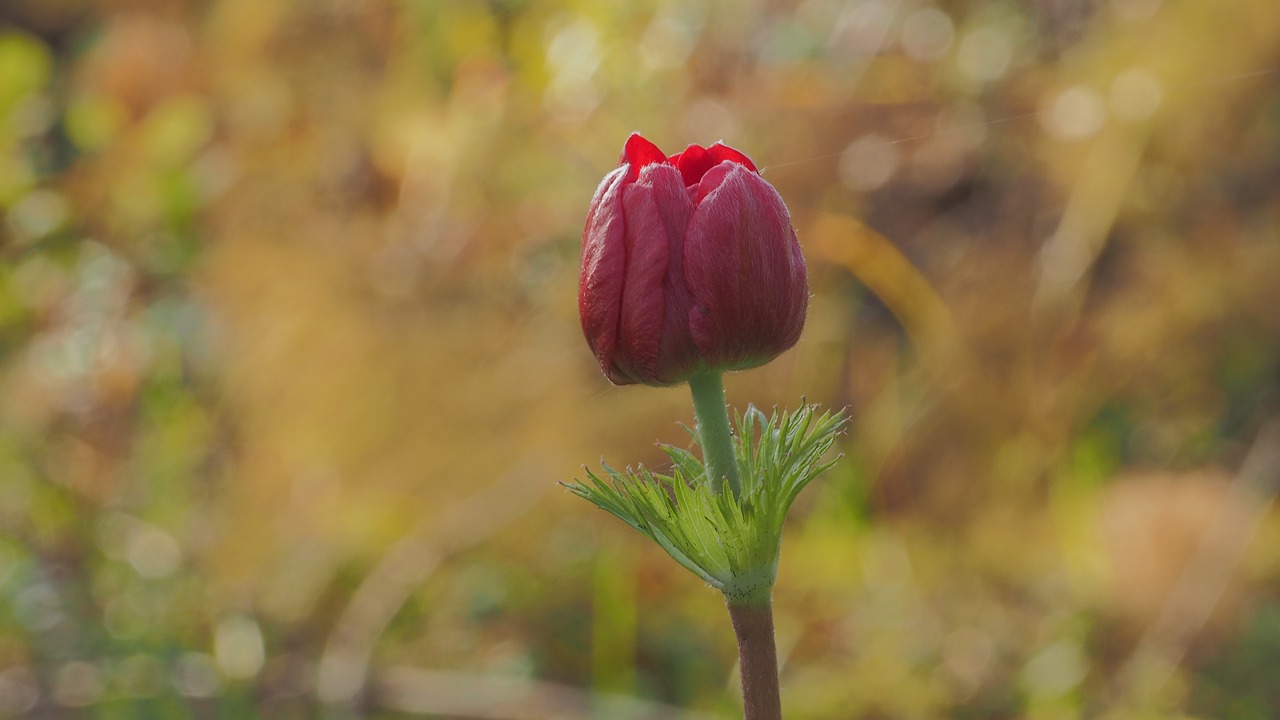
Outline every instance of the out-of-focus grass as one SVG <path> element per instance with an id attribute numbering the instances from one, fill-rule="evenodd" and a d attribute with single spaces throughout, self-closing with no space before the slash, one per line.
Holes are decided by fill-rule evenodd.
<path id="1" fill-rule="evenodd" d="M 16 0 L 0 10 L 0 715 L 116 717 L 305 717 L 330 706 L 374 716 L 599 717 L 734 713 L 733 643 L 717 596 L 621 525 L 555 488 L 585 463 L 661 463 L 654 441 L 683 442 L 686 391 L 610 387 L 594 367 L 575 319 L 578 240 L 586 201 L 633 129 L 672 150 L 721 138 L 749 152 L 788 201 L 810 264 L 814 297 L 801 344 L 768 367 L 728 378 L 731 403 L 848 405 L 854 419 L 839 467 L 800 498 L 786 542 L 776 598 L 785 705 L 795 717 L 1264 718 L 1280 713 L 1273 684 L 1280 528 L 1269 516 L 1277 466 L 1261 428 L 1278 407 L 1280 308 L 1280 19 L 1270 1 L 1145 0 L 930 3 L 889 0 L 708 2 L 176 0 L 129 4 Z"/>

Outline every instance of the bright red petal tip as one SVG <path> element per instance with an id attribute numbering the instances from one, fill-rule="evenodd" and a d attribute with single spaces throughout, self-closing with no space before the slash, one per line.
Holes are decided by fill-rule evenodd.
<path id="1" fill-rule="evenodd" d="M 754 172 L 758 173 L 759 171 L 750 158 L 741 152 L 718 141 L 707 150 L 707 151 L 717 164 L 726 160 L 734 162 L 745 166 Z"/>
<path id="2" fill-rule="evenodd" d="M 686 186 L 694 185 L 698 183 L 706 172 L 719 163 L 706 149 L 695 144 L 690 146 L 683 152 L 673 157 L 672 161 L 680 171 Z"/>
<path id="3" fill-rule="evenodd" d="M 627 176 L 626 181 L 631 183 L 637 179 L 641 168 L 646 165 L 657 163 L 667 163 L 667 157 L 657 146 L 638 133 L 633 133 L 626 142 L 619 164 L 626 164 L 630 166 Z"/>

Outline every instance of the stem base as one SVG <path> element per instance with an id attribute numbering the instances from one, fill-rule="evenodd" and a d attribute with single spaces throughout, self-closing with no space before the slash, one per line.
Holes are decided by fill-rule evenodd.
<path id="1" fill-rule="evenodd" d="M 739 647 L 741 681 L 744 701 L 744 720 L 782 720 L 773 617 L 771 603 L 767 602 L 748 605 L 729 605 L 728 609 Z"/>

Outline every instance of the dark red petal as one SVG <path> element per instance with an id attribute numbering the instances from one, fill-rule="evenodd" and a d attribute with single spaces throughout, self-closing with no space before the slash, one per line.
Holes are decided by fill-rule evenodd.
<path id="1" fill-rule="evenodd" d="M 633 133 L 626 142 L 619 163 L 629 166 L 626 181 L 631 182 L 636 180 L 642 167 L 655 163 L 667 163 L 667 157 L 658 147 L 638 133 Z"/>
<path id="2" fill-rule="evenodd" d="M 670 165 L 651 165 L 644 167 L 636 183 L 625 186 L 623 196 L 625 216 L 626 268 L 617 335 L 617 345 L 609 375 L 615 383 L 667 384 L 685 379 L 697 366 L 697 354 L 685 322 L 689 303 L 679 267 L 686 228 L 693 209 L 678 173 Z"/>
<path id="3" fill-rule="evenodd" d="M 651 184 L 638 182 L 627 187 L 624 193 L 626 268 L 617 333 L 618 341 L 612 369 L 621 375 L 643 381 L 656 376 L 659 352 L 666 309 L 666 298 L 663 290 L 668 268 L 669 240 L 666 229 L 653 197 Z"/>
<path id="4" fill-rule="evenodd" d="M 708 171 L 699 185 L 694 213 L 685 244 L 685 277 L 693 305 L 688 316 L 692 337 L 708 366 L 724 369 L 741 369 L 762 364 L 795 344 L 802 330 L 809 297 L 804 261 L 786 207 L 772 186 L 742 164 L 724 162 Z"/>
<path id="5" fill-rule="evenodd" d="M 725 163 L 716 165 L 703 176 L 696 188 L 690 188 L 693 192 L 692 199 L 695 205 L 699 204 L 709 195 L 721 186 L 732 172 L 741 167 L 731 163 Z"/>
<path id="6" fill-rule="evenodd" d="M 654 199 L 667 229 L 669 244 L 668 272 L 664 288 L 666 296 L 666 310 L 656 380 L 663 384 L 682 382 L 699 368 L 700 356 L 690 334 L 687 319 L 690 301 L 683 274 L 683 261 L 685 238 L 694 207 L 679 173 L 669 166 L 649 166 L 640 181 L 645 182 L 647 173 L 653 174 Z"/>
<path id="7" fill-rule="evenodd" d="M 625 183 L 626 168 L 620 167 L 605 177 L 596 192 L 590 206 L 582 237 L 579 300 L 580 319 L 584 335 L 593 353 L 606 373 L 612 364 L 617 342 L 617 331 L 622 297 L 625 265 L 624 221 L 622 199 L 622 189 Z"/>
<path id="8" fill-rule="evenodd" d="M 680 171 L 686 186 L 696 185 L 708 170 L 715 166 L 719 162 L 707 150 L 695 144 L 690 146 L 684 151 L 672 157 L 671 161 Z"/>
<path id="9" fill-rule="evenodd" d="M 748 156 L 733 148 L 723 144 L 722 142 L 718 142 L 708 148 L 708 152 L 716 163 L 722 162 L 727 160 L 744 166 L 748 168 L 752 171 L 758 173 L 758 169 Z"/>

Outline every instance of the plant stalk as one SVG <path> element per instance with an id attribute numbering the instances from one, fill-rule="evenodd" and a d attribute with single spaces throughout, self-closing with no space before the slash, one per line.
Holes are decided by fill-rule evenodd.
<path id="1" fill-rule="evenodd" d="M 739 648 L 741 681 L 744 703 L 744 720 L 782 720 L 772 608 L 770 600 L 746 605 L 727 605 Z"/>
<path id="2" fill-rule="evenodd" d="M 741 495 L 741 487 L 733 444 L 721 375 L 720 371 L 708 370 L 696 374 L 689 379 L 698 431 L 705 462 L 713 489 L 717 494 L 722 492 L 726 481 L 735 499 Z"/>

